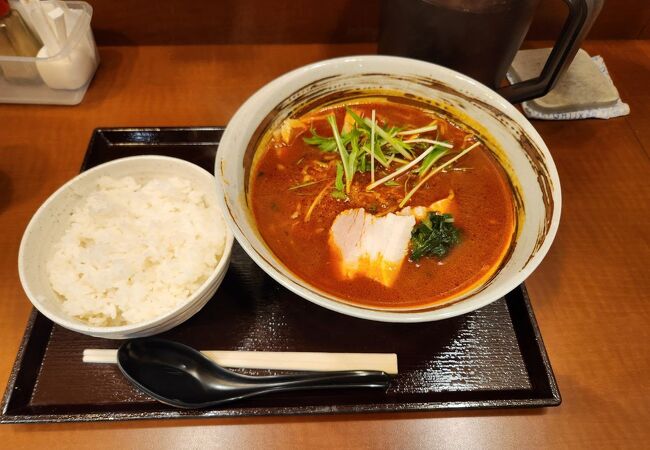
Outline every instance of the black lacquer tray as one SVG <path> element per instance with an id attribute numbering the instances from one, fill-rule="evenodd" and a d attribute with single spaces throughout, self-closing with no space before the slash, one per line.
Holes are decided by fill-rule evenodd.
<path id="1" fill-rule="evenodd" d="M 505 297 L 477 311 L 444 321 L 416 324 L 388 324 L 352 318 L 321 308 L 289 292 L 270 278 L 235 244 L 231 265 L 223 283 L 213 299 L 194 318 L 162 335 L 202 349 L 277 351 L 394 352 L 398 355 L 399 372 L 386 393 L 371 391 L 348 391 L 296 392 L 251 399 L 217 409 L 195 410 L 177 410 L 153 401 L 130 386 L 114 365 L 81 363 L 83 348 L 117 348 L 121 342 L 83 336 L 59 327 L 34 310 L 30 319 L 3 399 L 0 423 L 90 421 L 156 418 L 204 417 L 416 411 L 447 409 L 556 406 L 560 404 L 560 396 L 524 285 L 519 287 Z M 94 132 L 81 170 L 114 159 L 137 154 L 158 154 L 184 158 L 211 171 L 223 128 L 148 128 L 144 129 L 99 129 Z"/>

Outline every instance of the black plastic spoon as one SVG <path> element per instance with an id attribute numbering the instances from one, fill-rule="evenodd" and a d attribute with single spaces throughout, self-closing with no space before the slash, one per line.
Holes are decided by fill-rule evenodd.
<path id="1" fill-rule="evenodd" d="M 123 374 L 137 387 L 147 394 L 163 403 L 180 408 L 200 408 L 219 405 L 245 398 L 281 391 L 317 389 L 354 388 L 387 388 L 390 381 L 389 377 L 385 372 L 356 370 L 352 371 L 312 372 L 288 375 L 268 376 L 249 376 L 236 373 L 220 366 L 193 348 L 173 341 L 149 338 L 129 341 L 120 346 L 117 356 L 118 365 Z"/>

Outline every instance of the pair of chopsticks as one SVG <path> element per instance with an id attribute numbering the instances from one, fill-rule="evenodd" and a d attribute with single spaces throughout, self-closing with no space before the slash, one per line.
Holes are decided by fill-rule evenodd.
<path id="1" fill-rule="evenodd" d="M 338 353 L 316 352 L 276 352 L 254 351 L 228 351 L 206 350 L 201 352 L 221 366 L 233 368 L 247 368 L 281 370 L 314 371 L 363 370 L 372 370 L 383 371 L 389 374 L 398 374 L 397 354 L 367 353 Z M 83 363 L 117 363 L 117 350 L 107 349 L 84 349 L 83 354 Z"/>

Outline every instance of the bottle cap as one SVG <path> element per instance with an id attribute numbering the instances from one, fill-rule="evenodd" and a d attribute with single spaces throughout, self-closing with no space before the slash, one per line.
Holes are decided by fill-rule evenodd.
<path id="1" fill-rule="evenodd" d="M 8 0 L 0 0 L 0 17 L 3 17 L 9 14 L 10 10 L 10 6 L 8 2 Z"/>

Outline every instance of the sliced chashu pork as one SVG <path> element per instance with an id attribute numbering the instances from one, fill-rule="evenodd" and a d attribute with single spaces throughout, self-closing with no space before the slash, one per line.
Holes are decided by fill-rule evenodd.
<path id="1" fill-rule="evenodd" d="M 386 286 L 392 286 L 396 279 L 407 252 L 412 228 L 415 224 L 415 218 L 411 216 L 400 216 L 391 213 L 381 217 L 376 217 L 361 208 L 346 210 L 340 213 L 334 221 L 330 230 L 329 243 L 334 255 L 340 276 L 344 279 L 352 279 L 363 275 Z"/>
<path id="2" fill-rule="evenodd" d="M 412 230 L 417 220 L 423 220 L 428 212 L 435 211 L 443 213 L 449 211 L 454 195 L 451 190 L 448 197 L 433 203 L 429 206 L 407 207 L 395 214 L 391 213 L 378 217 L 366 212 L 363 208 L 345 210 L 336 217 L 330 229 L 329 238 L 329 246 L 334 256 L 335 266 L 341 278 L 350 279 L 363 276 L 373 280 L 387 287 L 391 287 L 395 282 L 408 253 L 408 246 Z"/>

